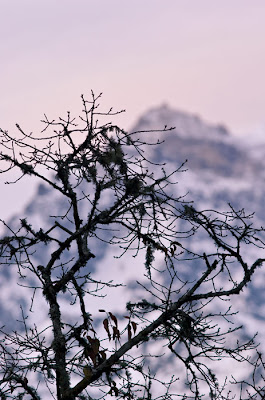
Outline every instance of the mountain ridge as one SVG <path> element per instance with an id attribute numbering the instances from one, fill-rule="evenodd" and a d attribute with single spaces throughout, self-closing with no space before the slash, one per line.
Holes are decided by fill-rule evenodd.
<path id="1" fill-rule="evenodd" d="M 208 170 L 218 175 L 227 177 L 232 176 L 239 178 L 243 175 L 249 174 L 261 175 L 260 163 L 258 163 L 248 154 L 247 149 L 240 142 L 238 138 L 234 137 L 224 125 L 217 124 L 217 125 L 206 123 L 198 116 L 178 111 L 166 105 L 161 106 L 154 107 L 142 115 L 130 131 L 134 132 L 141 131 L 151 131 L 154 129 L 174 128 L 174 129 L 164 132 L 152 132 L 152 140 L 165 140 L 168 144 L 161 149 L 158 145 L 156 149 L 156 158 L 160 158 L 168 162 L 174 162 L 181 163 L 187 159 L 187 168 L 194 170 Z"/>

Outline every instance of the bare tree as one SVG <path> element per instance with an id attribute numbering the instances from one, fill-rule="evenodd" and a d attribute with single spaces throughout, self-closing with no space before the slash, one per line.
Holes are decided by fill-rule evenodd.
<path id="1" fill-rule="evenodd" d="M 45 116 L 42 137 L 25 133 L 19 125 L 16 137 L 1 129 L 1 172 L 15 168 L 24 176 L 36 177 L 65 200 L 66 209 L 54 215 L 55 204 L 53 198 L 47 206 L 49 216 L 42 227 L 27 218 L 21 218 L 16 229 L 3 222 L 7 233 L 0 241 L 2 268 L 17 268 L 19 283 L 31 297 L 29 309 L 22 308 L 21 328 L 11 332 L 1 328 L 0 358 L 0 389 L 2 398 L 34 399 L 49 398 L 64 400 L 117 397 L 126 399 L 181 398 L 201 399 L 205 393 L 212 399 L 231 398 L 213 371 L 214 361 L 229 357 L 236 361 L 250 363 L 247 352 L 256 347 L 253 339 L 244 342 L 229 340 L 240 327 L 233 325 L 235 314 L 227 300 L 240 293 L 265 259 L 249 257 L 251 248 L 264 248 L 262 237 L 263 230 L 253 227 L 251 216 L 232 207 L 226 212 L 199 210 L 183 196 L 176 196 L 175 184 L 183 165 L 167 174 L 165 166 L 156 164 L 146 158 L 146 150 L 151 143 L 147 133 L 127 133 L 111 123 L 99 122 L 118 113 L 110 111 L 101 114 L 98 105 L 99 96 L 93 94 L 90 102 L 82 98 L 83 111 L 80 117 L 74 120 L 69 112 L 66 119 L 50 120 Z M 111 281 L 99 279 L 92 267 L 101 254 L 103 245 L 120 249 L 120 257 L 130 254 L 135 257 L 145 251 L 145 261 L 134 279 L 139 291 L 131 291 L 131 301 L 124 305 L 125 315 L 115 311 L 111 304 L 98 311 L 91 299 L 101 295 L 103 288 L 119 289 L 121 278 L 114 275 Z M 45 299 L 46 314 L 45 327 L 40 329 L 34 322 L 33 306 L 39 296 Z M 75 307 L 74 316 L 64 313 L 67 303 L 70 309 Z M 193 269 L 193 275 L 187 274 L 189 264 Z M 36 262 L 42 253 L 42 266 Z M 164 372 L 170 364 L 171 374 Z M 179 375 L 180 368 L 186 375 Z"/>

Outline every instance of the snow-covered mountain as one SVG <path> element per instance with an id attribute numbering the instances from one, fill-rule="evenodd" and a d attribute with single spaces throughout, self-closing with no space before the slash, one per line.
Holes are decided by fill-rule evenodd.
<path id="1" fill-rule="evenodd" d="M 155 140 L 165 140 L 165 145 L 152 148 L 152 155 L 156 161 L 164 161 L 168 168 L 169 164 L 174 168 L 186 160 L 187 171 L 179 178 L 179 187 L 183 190 L 187 190 L 190 194 L 190 198 L 202 206 L 207 204 L 216 208 L 225 207 L 229 201 L 237 207 L 244 207 L 250 211 L 254 211 L 261 220 L 265 218 L 263 203 L 264 189 L 262 183 L 265 177 L 265 172 L 262 154 L 263 147 L 256 143 L 252 145 L 249 138 L 240 138 L 232 135 L 224 125 L 212 125 L 205 122 L 199 117 L 175 110 L 166 105 L 154 108 L 146 112 L 133 127 L 133 131 L 155 130 L 162 129 L 166 126 L 176 128 L 168 132 L 154 132 L 151 137 Z"/>
<path id="2" fill-rule="evenodd" d="M 205 122 L 199 117 L 175 110 L 166 105 L 151 109 L 142 115 L 133 127 L 131 131 L 140 131 L 139 135 L 142 139 L 148 134 L 148 141 L 164 141 L 162 145 L 149 147 L 147 156 L 155 162 L 164 162 L 169 170 L 174 170 L 187 159 L 184 169 L 188 171 L 179 173 L 179 184 L 175 187 L 180 195 L 187 194 L 187 200 L 193 200 L 197 210 L 210 209 L 218 209 L 223 211 L 228 209 L 227 203 L 231 203 L 235 209 L 245 208 L 247 212 L 255 212 L 255 222 L 260 225 L 265 225 L 265 213 L 264 208 L 265 188 L 264 181 L 265 177 L 263 156 L 264 144 L 260 146 L 256 143 L 251 146 L 249 140 L 242 140 L 234 136 L 222 125 L 212 125 Z M 238 301 L 235 299 L 234 304 L 240 312 L 237 317 L 239 322 L 244 322 L 246 327 L 243 333 L 247 336 L 260 331 L 260 342 L 265 342 L 264 330 L 265 318 L 264 304 L 265 300 L 264 282 L 265 278 L 265 270 L 260 270 L 254 278 L 252 283 Z M 8 225 L 15 226 L 17 219 L 27 217 L 30 223 L 34 223 L 38 227 L 45 226 L 45 221 L 52 209 L 53 215 L 63 214 L 62 210 L 67 207 L 63 199 L 46 186 L 40 183 L 34 198 L 29 203 L 21 215 L 13 217 Z M 19 310 L 18 303 L 28 304 L 31 299 L 25 299 L 21 291 L 16 290 L 16 277 L 11 269 L 3 268 L 1 272 L 0 289 L 0 300 L 1 323 L 13 328 L 14 321 L 19 317 Z M 107 279 L 115 274 L 122 274 L 122 279 L 131 282 L 136 269 L 125 270 L 123 259 L 115 261 L 115 269 L 104 271 L 104 278 Z M 102 271 L 102 265 L 106 265 L 115 252 L 108 253 L 108 247 L 102 244 L 100 251 L 95 250 L 97 257 L 93 267 L 98 270 L 99 275 Z M 125 305 L 127 300 L 126 291 L 122 291 L 120 297 L 111 299 L 112 307 L 119 306 L 122 298 Z M 46 256 L 44 247 L 42 252 L 35 256 L 37 263 L 42 264 Z M 165 132 L 158 131 L 166 126 L 176 128 Z M 150 135 L 149 130 L 155 130 Z"/>
<path id="3" fill-rule="evenodd" d="M 229 201 L 237 209 L 244 207 L 249 212 L 255 212 L 260 225 L 265 224 L 264 200 L 265 196 L 264 180 L 265 174 L 264 163 L 262 155 L 263 146 L 259 146 L 256 142 L 252 143 L 249 139 L 244 141 L 232 135 L 224 125 L 213 125 L 205 122 L 198 116 L 176 110 L 166 105 L 150 109 L 144 113 L 130 131 L 140 131 L 139 135 L 143 138 L 145 134 L 149 141 L 164 141 L 163 145 L 147 147 L 147 156 L 156 162 L 165 162 L 167 169 L 175 169 L 187 159 L 185 166 L 186 171 L 179 174 L 179 183 L 177 189 L 180 195 L 187 193 L 187 199 L 194 201 L 198 209 L 211 208 L 225 210 Z M 59 215 L 66 206 L 63 199 L 46 186 L 40 183 L 34 197 L 25 208 L 21 215 L 17 215 L 12 218 L 9 225 L 14 226 L 19 219 L 26 216 L 37 226 L 45 226 L 45 221 L 49 214 L 51 203 L 53 215 Z M 11 301 L 2 301 L 0 305 L 3 319 L 6 307 L 10 307 Z M 5 283 L 2 279 L 0 285 L 1 293 L 7 295 L 5 290 Z M 160 132 L 166 126 L 176 128 L 170 131 Z M 3 275 L 10 278 L 10 270 L 4 269 Z M 265 318 L 265 314 L 261 309 L 259 314 L 261 319 Z M 100 260 L 107 249 L 103 250 Z M 146 131 L 154 130 L 151 134 Z M 41 256 L 45 258 L 45 251 Z M 45 261 L 40 259 L 39 263 Z M 260 297 L 257 304 L 261 301 Z"/>

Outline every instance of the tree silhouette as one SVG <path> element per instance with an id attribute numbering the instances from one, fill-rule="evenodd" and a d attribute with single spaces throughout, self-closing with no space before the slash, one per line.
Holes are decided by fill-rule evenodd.
<path id="1" fill-rule="evenodd" d="M 255 374 L 262 361 L 261 354 L 252 362 L 247 353 L 257 347 L 253 339 L 243 342 L 231 340 L 240 327 L 233 325 L 235 314 L 227 300 L 241 293 L 265 259 L 259 258 L 251 259 L 249 249 L 265 247 L 262 239 L 263 229 L 253 227 L 252 216 L 230 206 L 229 211 L 199 210 L 182 195 L 176 196 L 176 182 L 183 165 L 168 173 L 164 164 L 156 164 L 146 156 L 147 148 L 155 145 L 147 132 L 127 133 L 111 123 L 99 122 L 117 114 L 111 110 L 105 113 L 99 111 L 98 98 L 93 94 L 90 102 L 82 96 L 82 114 L 77 120 L 68 113 L 66 119 L 50 120 L 45 116 L 42 137 L 26 134 L 18 124 L 16 136 L 11 136 L 7 131 L 1 130 L 1 172 L 15 168 L 21 172 L 20 178 L 31 176 L 37 178 L 58 194 L 46 205 L 49 214 L 43 227 L 29 218 L 21 218 L 16 229 L 4 222 L 6 234 L 0 241 L 2 268 L 17 268 L 19 282 L 31 300 L 28 309 L 21 305 L 21 327 L 11 332 L 2 327 L 0 347 L 0 391 L 2 398 L 27 399 L 53 398 L 63 400 L 100 398 L 147 399 L 162 398 L 201 399 L 205 393 L 212 399 L 231 398 L 231 393 L 218 383 L 218 378 L 214 372 L 215 361 L 227 358 L 253 366 Z M 132 262 L 124 267 L 124 273 L 134 267 L 134 260 L 141 260 L 130 301 L 124 305 L 124 313 L 114 310 L 110 301 L 103 309 L 95 309 L 95 303 L 107 287 L 114 292 L 121 286 L 121 277 L 114 274 L 111 280 L 104 280 L 104 274 L 99 278 L 96 272 L 103 248 L 114 248 L 120 252 L 118 257 L 132 257 Z M 233 383 L 246 388 L 255 399 L 264 398 L 264 388 L 254 380 L 253 384 L 234 379 Z M 33 306 L 43 296 L 42 311 L 46 316 L 40 329 L 34 321 Z M 54 216 L 57 198 L 65 198 L 65 208 Z M 187 273 L 189 264 L 193 269 L 193 274 Z M 37 263 L 41 254 L 42 264 Z M 120 260 L 113 258 L 113 265 Z M 65 313 L 66 308 L 75 312 Z M 145 261 L 140 257 L 144 251 Z"/>

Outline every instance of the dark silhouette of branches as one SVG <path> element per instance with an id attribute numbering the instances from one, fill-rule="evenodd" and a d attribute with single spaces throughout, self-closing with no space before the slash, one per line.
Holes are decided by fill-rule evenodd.
<path id="1" fill-rule="evenodd" d="M 213 370 L 215 362 L 227 358 L 253 367 L 252 383 L 227 377 L 251 398 L 264 398 L 263 376 L 260 370 L 264 365 L 260 354 L 254 362 L 247 354 L 256 347 L 254 339 L 233 341 L 240 327 L 234 324 L 235 312 L 227 301 L 235 295 L 239 295 L 265 260 L 258 257 L 251 259 L 249 249 L 264 248 L 263 229 L 253 227 L 252 216 L 229 205 L 229 211 L 199 210 L 182 195 L 175 195 L 179 171 L 183 171 L 183 164 L 167 174 L 165 165 L 156 163 L 146 157 L 146 148 L 157 144 L 152 142 L 148 132 L 128 133 L 111 123 L 100 122 L 117 114 L 111 110 L 106 113 L 99 111 L 99 98 L 93 94 L 90 102 L 82 96 L 82 114 L 77 120 L 68 113 L 65 119 L 51 120 L 45 115 L 42 136 L 35 137 L 17 125 L 18 133 L 13 136 L 1 129 L 1 173 L 13 169 L 20 171 L 19 179 L 29 175 L 37 178 L 56 194 L 47 205 L 48 215 L 42 227 L 28 217 L 21 218 L 16 229 L 3 221 L 6 234 L 0 241 L 1 268 L 16 268 L 18 272 L 18 283 L 24 287 L 31 299 L 28 309 L 22 308 L 21 329 L 11 332 L 2 327 L 0 347 L 0 391 L 2 398 L 38 399 L 47 397 L 64 400 L 116 397 L 120 399 L 201 399 L 205 393 L 212 399 L 230 399 L 232 395 L 219 381 Z M 119 257 L 132 254 L 132 264 L 125 267 L 134 269 L 133 258 L 145 251 L 145 261 L 137 270 L 135 281 L 142 298 L 132 291 L 131 301 L 124 305 L 124 315 L 117 313 L 110 302 L 107 309 L 95 310 L 90 299 L 101 295 L 103 288 L 119 289 L 121 280 L 113 273 L 113 280 L 99 278 L 94 268 L 104 246 L 120 249 Z M 44 328 L 39 328 L 34 322 L 33 306 L 38 295 L 46 300 Z M 61 214 L 54 212 L 56 199 L 65 199 Z M 74 315 L 65 313 L 66 303 L 69 310 L 75 309 Z M 171 367 L 170 377 L 164 370 L 169 363 Z M 258 370 L 259 384 L 255 381 Z M 37 262 L 41 254 L 42 265 Z"/>

